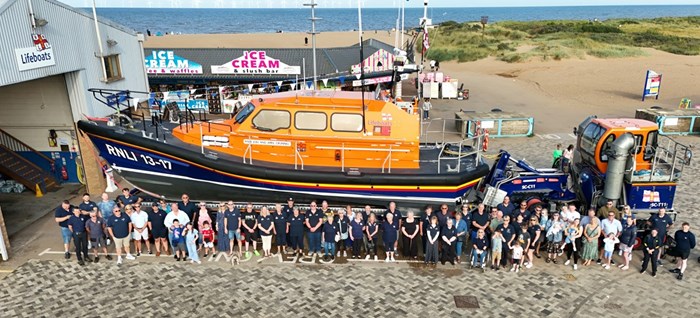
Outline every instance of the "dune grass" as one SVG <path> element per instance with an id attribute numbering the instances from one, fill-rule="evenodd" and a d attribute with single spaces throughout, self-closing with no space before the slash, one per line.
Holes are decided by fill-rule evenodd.
<path id="1" fill-rule="evenodd" d="M 510 63 L 523 62 L 531 59 L 554 60 L 592 56 L 600 58 L 618 58 L 640 56 L 645 54 L 641 48 L 652 48 L 675 54 L 688 55 L 700 55 L 700 17 L 683 17 L 679 18 L 633 19 L 616 19 L 599 22 L 583 21 L 537 21 L 527 22 L 507 21 L 490 24 L 482 31 L 480 24 L 474 22 L 458 23 L 450 20 L 430 31 L 431 47 L 427 54 L 427 58 L 443 61 L 454 60 L 461 62 L 473 61 L 491 56 Z M 419 51 L 422 42 L 418 41 Z"/>

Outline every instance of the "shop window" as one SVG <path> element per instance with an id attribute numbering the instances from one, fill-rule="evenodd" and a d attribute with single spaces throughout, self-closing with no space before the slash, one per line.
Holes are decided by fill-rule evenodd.
<path id="1" fill-rule="evenodd" d="M 363 125 L 363 119 L 362 115 L 358 114 L 334 113 L 331 117 L 331 128 L 333 131 L 348 132 L 358 132 L 362 131 Z"/>
<path id="2" fill-rule="evenodd" d="M 290 127 L 291 118 L 291 114 L 287 111 L 281 110 L 274 110 L 264 109 L 259 112 L 253 119 L 252 123 L 254 128 L 263 131 L 275 131 L 279 129 L 288 128 Z"/>
<path id="3" fill-rule="evenodd" d="M 111 82 L 123 79 L 121 71 L 119 56 L 117 53 L 113 55 L 103 56 L 105 70 L 106 72 L 106 77 L 105 82 Z"/>
<path id="4" fill-rule="evenodd" d="M 295 112 L 295 128 L 299 130 L 308 130 L 321 131 L 326 130 L 327 126 L 327 114 L 320 112 Z"/>

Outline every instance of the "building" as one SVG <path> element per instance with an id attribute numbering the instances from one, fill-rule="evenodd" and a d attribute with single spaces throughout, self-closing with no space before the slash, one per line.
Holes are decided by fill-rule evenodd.
<path id="1" fill-rule="evenodd" d="M 89 143 L 76 132 L 75 123 L 84 116 L 104 116 L 114 111 L 94 99 L 88 88 L 142 91 L 148 91 L 147 78 L 143 62 L 143 36 L 134 31 L 100 18 L 96 24 L 91 13 L 65 5 L 55 0 L 0 0 L 0 109 L 0 174 L 16 180 L 32 190 L 45 191 L 62 182 L 87 182 L 90 192 L 103 192 L 101 166 L 97 161 Z M 92 176 L 93 184 L 88 179 L 86 175 Z"/>

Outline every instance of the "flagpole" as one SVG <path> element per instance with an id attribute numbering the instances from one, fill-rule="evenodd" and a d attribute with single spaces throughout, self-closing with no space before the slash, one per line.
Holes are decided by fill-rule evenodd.
<path id="1" fill-rule="evenodd" d="M 363 43 L 362 18 L 362 14 L 361 7 L 362 0 L 358 0 L 358 18 L 359 30 L 360 52 L 360 75 L 361 73 L 360 79 L 362 108 L 363 126 L 363 133 L 365 134 L 367 133 L 366 128 L 365 108 L 366 108 L 365 104 L 364 87 L 364 69 L 363 64 L 364 60 Z"/>

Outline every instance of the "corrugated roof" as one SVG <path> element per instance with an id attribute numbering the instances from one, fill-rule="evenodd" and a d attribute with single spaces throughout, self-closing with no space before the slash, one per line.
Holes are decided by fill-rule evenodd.
<path id="1" fill-rule="evenodd" d="M 202 65 L 203 74 L 174 75 L 166 74 L 148 74 L 152 78 L 200 78 L 254 80 L 267 79 L 271 80 L 294 79 L 296 75 L 287 75 L 247 74 L 237 75 L 233 74 L 225 75 L 211 73 L 211 65 L 221 65 L 244 55 L 244 51 L 259 50 L 265 51 L 267 56 L 271 57 L 291 66 L 300 66 L 306 70 L 306 78 L 313 77 L 313 52 L 311 48 L 292 48 L 288 49 L 270 48 L 229 49 L 209 48 L 198 49 L 190 48 L 150 48 L 144 50 L 145 56 L 150 56 L 152 51 L 163 50 L 173 51 L 176 55 Z M 341 73 L 349 73 L 352 65 L 358 64 L 360 60 L 359 44 L 348 47 L 317 49 L 317 73 L 320 78 Z M 365 41 L 364 54 L 365 58 L 376 52 L 381 48 L 391 51 L 392 47 L 381 42 L 369 40 Z M 299 73 L 300 78 L 304 75 Z"/>

